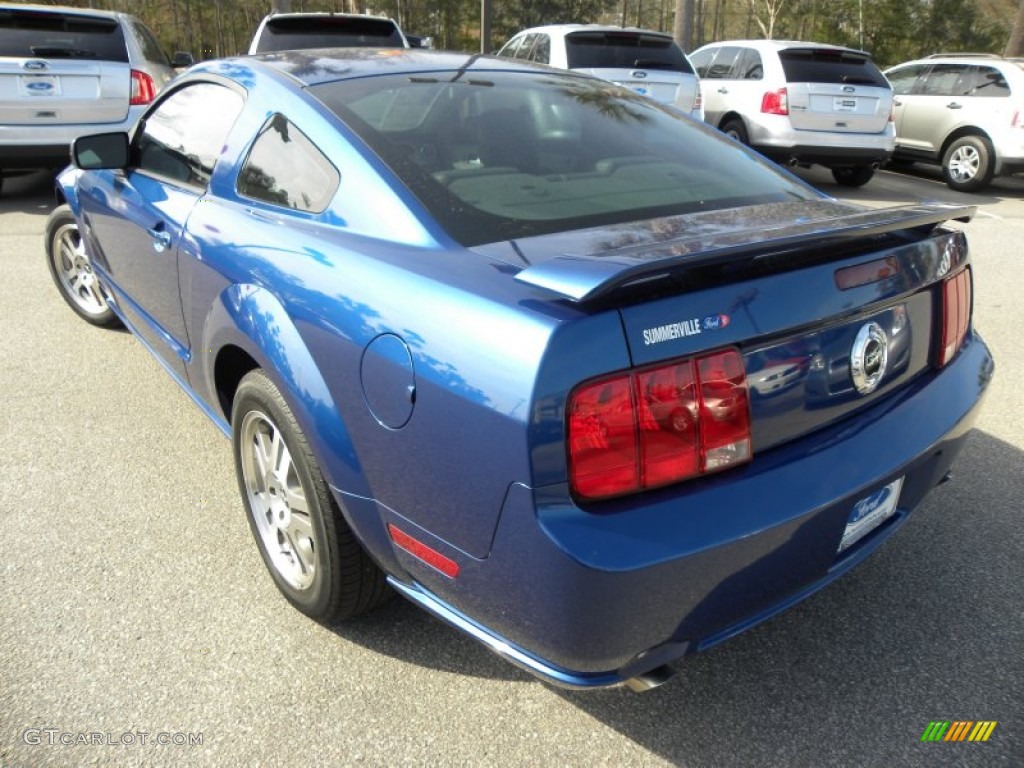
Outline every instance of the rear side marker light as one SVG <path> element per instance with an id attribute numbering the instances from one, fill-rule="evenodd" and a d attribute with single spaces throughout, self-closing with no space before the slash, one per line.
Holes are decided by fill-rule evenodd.
<path id="1" fill-rule="evenodd" d="M 584 383 L 571 394 L 568 407 L 569 476 L 572 490 L 579 498 L 596 500 L 658 487 L 744 463 L 751 458 L 749 398 L 742 356 L 733 348 L 699 357 L 635 370 Z"/>
<path id="2" fill-rule="evenodd" d="M 146 105 L 152 102 L 156 95 L 156 88 L 155 83 L 152 77 L 146 73 L 138 70 L 131 70 L 131 90 L 130 105 L 135 106 L 142 105 Z"/>
<path id="3" fill-rule="evenodd" d="M 972 309 L 972 281 L 970 268 L 962 270 L 944 281 L 942 287 L 942 328 L 939 355 L 937 363 L 938 367 L 943 367 L 951 361 L 963 345 L 969 325 Z"/>
<path id="4" fill-rule="evenodd" d="M 787 88 L 782 88 L 775 91 L 770 91 L 765 93 L 762 98 L 761 112 L 766 114 L 785 115 L 789 115 L 788 104 L 788 93 Z"/>
<path id="5" fill-rule="evenodd" d="M 409 535 L 389 522 L 387 531 L 395 545 L 433 568 L 449 578 L 454 578 L 458 576 L 461 567 L 454 561 Z"/>

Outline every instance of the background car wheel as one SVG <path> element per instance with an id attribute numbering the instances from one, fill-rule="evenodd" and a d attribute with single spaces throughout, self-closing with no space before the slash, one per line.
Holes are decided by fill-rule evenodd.
<path id="1" fill-rule="evenodd" d="M 382 572 L 363 551 L 334 500 L 306 440 L 276 385 L 261 371 L 256 369 L 245 376 L 237 389 L 232 410 L 232 440 L 237 478 L 250 525 L 263 560 L 280 591 L 297 609 L 316 620 L 328 623 L 343 620 L 375 607 L 391 595 Z"/>
<path id="2" fill-rule="evenodd" d="M 831 169 L 832 174 L 836 183 L 849 187 L 861 187 L 871 180 L 874 174 L 874 170 L 871 166 L 863 165 L 856 166 L 836 167 Z"/>
<path id="3" fill-rule="evenodd" d="M 963 136 L 950 144 L 943 158 L 942 169 L 947 185 L 954 190 L 968 192 L 979 190 L 989 184 L 993 176 L 994 168 L 992 147 L 989 141 L 982 136 Z"/>
<path id="4" fill-rule="evenodd" d="M 724 134 L 745 145 L 749 144 L 749 136 L 742 120 L 736 119 L 732 119 L 722 125 L 721 130 Z"/>
<path id="5" fill-rule="evenodd" d="M 75 219 L 67 205 L 60 205 L 50 215 L 45 226 L 47 261 L 51 275 L 61 295 L 71 308 L 82 318 L 93 325 L 107 327 L 119 325 L 119 320 L 107 303 L 105 290 L 94 273 Z"/>

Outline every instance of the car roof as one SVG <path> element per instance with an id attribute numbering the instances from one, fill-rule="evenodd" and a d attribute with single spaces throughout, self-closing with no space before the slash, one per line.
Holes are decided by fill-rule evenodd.
<path id="1" fill-rule="evenodd" d="M 855 53 L 871 57 L 868 52 L 845 46 L 809 41 L 749 39 L 716 41 L 703 47 L 719 46 L 744 46 L 762 49 L 783 50 L 795 48 L 810 48 L 824 50 L 834 50 Z"/>
<path id="2" fill-rule="evenodd" d="M 338 12 L 325 11 L 323 12 L 282 12 L 269 14 L 263 18 L 266 20 L 275 19 L 330 17 L 361 19 L 371 19 L 395 22 L 389 17 L 370 14 L 357 14 Z"/>
<path id="3" fill-rule="evenodd" d="M 672 37 L 667 33 L 649 29 L 634 27 L 625 27 L 614 25 L 588 24 L 554 24 L 534 27 L 522 30 L 511 37 L 527 33 L 545 33 L 557 36 L 564 36 L 573 32 L 581 31 L 610 32 L 625 32 L 640 33 L 665 37 Z"/>
<path id="4" fill-rule="evenodd" d="M 58 13 L 64 15 L 75 15 L 93 18 L 102 18 L 112 20 L 119 20 L 127 14 L 114 11 L 96 10 L 88 8 L 14 3 L 0 3 L 0 11 L 26 11 L 52 13 Z"/>
<path id="5" fill-rule="evenodd" d="M 285 74 L 307 86 L 311 86 L 329 82 L 386 74 L 401 74 L 462 71 L 522 71 L 526 70 L 552 72 L 550 68 L 524 61 L 483 55 L 421 49 L 389 48 L 330 48 L 326 49 L 309 49 L 274 52 L 218 61 L 235 62 L 273 69 Z M 216 61 L 209 66 L 199 65 L 199 70 L 220 71 Z M 342 63 L 344 67 L 336 67 L 335 63 Z"/>

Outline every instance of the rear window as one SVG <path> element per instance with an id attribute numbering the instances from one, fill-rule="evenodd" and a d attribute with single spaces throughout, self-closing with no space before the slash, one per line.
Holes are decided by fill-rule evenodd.
<path id="1" fill-rule="evenodd" d="M 691 212 L 812 198 L 814 192 L 779 172 L 776 167 L 721 136 L 717 131 L 678 116 L 673 110 L 602 81 L 548 73 L 470 72 L 367 77 L 314 85 L 309 89 L 364 140 L 452 237 L 465 246 L 589 227 Z"/>
<path id="2" fill-rule="evenodd" d="M 116 20 L 32 10 L 4 9 L 0 11 L 0 57 L 79 58 L 123 62 L 129 61 L 122 30 Z"/>
<path id="3" fill-rule="evenodd" d="M 567 58 L 569 69 L 618 68 L 662 69 L 692 74 L 692 68 L 681 50 L 670 37 L 659 35 L 622 31 L 587 31 L 572 33 L 566 37 Z"/>
<path id="4" fill-rule="evenodd" d="M 337 47 L 404 47 L 404 41 L 395 23 L 388 19 L 368 17 L 356 17 L 317 16 L 313 17 L 281 17 L 268 20 L 257 43 L 256 52 Z"/>
<path id="5" fill-rule="evenodd" d="M 787 82 L 798 83 L 858 84 L 889 88 L 888 83 L 873 61 L 861 54 L 850 51 L 823 49 L 791 49 L 780 51 L 780 57 Z"/>

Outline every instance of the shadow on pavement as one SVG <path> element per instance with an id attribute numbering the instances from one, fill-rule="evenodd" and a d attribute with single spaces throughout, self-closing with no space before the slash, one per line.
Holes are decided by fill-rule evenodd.
<path id="1" fill-rule="evenodd" d="M 7 212 L 47 215 L 56 207 L 54 189 L 55 171 L 37 171 L 21 175 L 4 177 L 0 191 L 0 214 Z"/>

